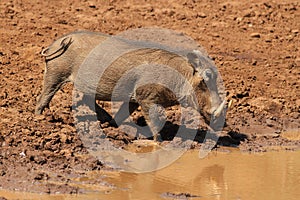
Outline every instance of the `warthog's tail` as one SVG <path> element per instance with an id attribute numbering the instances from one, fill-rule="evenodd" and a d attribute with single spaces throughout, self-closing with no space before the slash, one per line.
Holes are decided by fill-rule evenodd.
<path id="1" fill-rule="evenodd" d="M 52 52 L 49 52 L 51 48 L 51 46 L 41 51 L 41 55 L 45 57 L 47 62 L 48 61 L 51 60 L 63 54 L 68 48 L 72 43 L 73 42 L 72 37 L 66 37 L 60 42 L 60 46 L 56 51 Z"/>

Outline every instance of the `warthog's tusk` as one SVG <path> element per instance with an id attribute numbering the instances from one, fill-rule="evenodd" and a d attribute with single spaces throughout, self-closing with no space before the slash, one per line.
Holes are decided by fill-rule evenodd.
<path id="1" fill-rule="evenodd" d="M 218 118 L 224 109 L 226 104 L 226 100 L 225 99 L 215 111 L 214 110 L 213 116 L 214 118 Z"/>
<path id="2" fill-rule="evenodd" d="M 233 101 L 232 99 L 231 99 L 228 104 L 227 106 L 228 110 L 231 108 Z"/>

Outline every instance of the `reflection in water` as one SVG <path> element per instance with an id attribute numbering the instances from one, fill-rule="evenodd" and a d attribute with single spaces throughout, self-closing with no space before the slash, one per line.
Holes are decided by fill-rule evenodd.
<path id="1" fill-rule="evenodd" d="M 105 181 L 112 183 L 116 186 L 116 189 L 110 189 L 109 193 L 103 191 L 83 196 L 72 196 L 65 195 L 64 199 L 117 199 L 131 199 L 145 200 L 152 199 L 165 199 L 161 194 L 168 192 L 175 194 L 187 193 L 198 196 L 190 199 L 210 199 L 214 200 L 229 199 L 297 199 L 300 195 L 299 184 L 300 186 L 300 151 L 292 152 L 286 152 L 282 151 L 257 154 L 242 153 L 232 149 L 230 153 L 218 152 L 211 152 L 205 159 L 198 159 L 198 151 L 187 151 L 181 158 L 171 165 L 165 168 L 155 172 L 140 174 L 136 174 L 120 172 L 99 172 L 91 174 L 91 178 L 96 179 L 101 176 L 106 175 Z M 59 199 L 59 196 L 41 196 L 37 197 L 33 195 L 29 199 Z M 0 192 L 0 196 L 15 195 L 17 193 L 8 193 L 4 191 Z"/>
<path id="2" fill-rule="evenodd" d="M 224 177 L 224 172 L 225 168 L 222 166 L 216 164 L 211 166 L 205 167 L 202 171 L 202 173 L 197 176 L 193 182 L 192 186 L 196 187 L 201 183 L 205 183 L 207 184 L 202 184 L 200 185 L 204 188 L 199 188 L 200 192 L 201 190 L 210 191 L 210 193 L 216 195 L 220 195 L 221 193 L 221 189 L 224 184 L 224 180 L 223 175 Z"/>

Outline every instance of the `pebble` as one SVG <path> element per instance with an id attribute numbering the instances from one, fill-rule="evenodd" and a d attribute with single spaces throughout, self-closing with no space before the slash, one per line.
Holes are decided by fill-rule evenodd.
<path id="1" fill-rule="evenodd" d="M 252 33 L 251 32 L 250 37 L 255 38 L 260 38 L 261 37 L 260 33 Z"/>
<path id="2" fill-rule="evenodd" d="M 295 62 L 298 67 L 300 67 L 300 57 L 297 57 L 295 60 Z"/>
<path id="3" fill-rule="evenodd" d="M 272 127 L 274 126 L 272 122 L 272 120 L 268 119 L 266 119 L 266 122 L 267 126 Z"/>
<path id="4" fill-rule="evenodd" d="M 178 20 L 185 20 L 187 18 L 186 15 L 182 14 L 179 14 L 177 17 Z"/>
<path id="5" fill-rule="evenodd" d="M 34 121 L 40 121 L 45 119 L 45 116 L 43 115 L 35 115 L 34 117 Z"/>
<path id="6" fill-rule="evenodd" d="M 202 13 L 197 13 L 197 17 L 204 18 L 208 17 L 207 16 L 206 14 L 201 12 Z"/>
<path id="7" fill-rule="evenodd" d="M 243 21 L 244 18 L 242 17 L 238 17 L 237 16 L 236 21 L 240 22 Z"/>
<path id="8" fill-rule="evenodd" d="M 295 103 L 297 107 L 300 107 L 300 99 L 297 99 Z"/>
<path id="9" fill-rule="evenodd" d="M 25 157 L 26 155 L 23 151 L 19 154 L 21 157 Z"/>
<path id="10" fill-rule="evenodd" d="M 96 5 L 94 4 L 90 4 L 89 7 L 92 8 L 96 8 Z"/>
<path id="11" fill-rule="evenodd" d="M 265 42 L 270 43 L 272 42 L 272 39 L 271 38 L 267 38 L 266 37 Z"/>
<path id="12" fill-rule="evenodd" d="M 252 12 L 249 12 L 245 13 L 243 17 L 246 18 L 253 17 L 254 15 L 254 13 Z"/>
<path id="13" fill-rule="evenodd" d="M 220 35 L 216 33 L 214 33 L 213 32 L 212 37 L 220 37 Z"/>
<path id="14" fill-rule="evenodd" d="M 294 35 L 289 35 L 287 36 L 286 37 L 287 40 L 292 40 L 294 37 Z"/>

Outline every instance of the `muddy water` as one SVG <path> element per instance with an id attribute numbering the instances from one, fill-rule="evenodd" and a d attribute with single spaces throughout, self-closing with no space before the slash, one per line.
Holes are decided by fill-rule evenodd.
<path id="1" fill-rule="evenodd" d="M 73 196 L 69 195 L 44 195 L 19 193 L 4 191 L 0 191 L 0 195 L 10 199 L 96 199 L 135 199 L 139 200 L 158 199 L 175 199 L 175 194 L 187 193 L 194 196 L 192 199 L 199 199 L 203 200 L 208 199 L 218 200 L 225 199 L 290 199 L 299 199 L 300 195 L 300 151 L 290 152 L 282 151 L 257 154 L 242 153 L 236 150 L 230 149 L 223 149 L 222 151 L 212 152 L 206 157 L 202 159 L 198 159 L 198 151 L 188 151 L 179 159 L 171 165 L 161 170 L 155 172 L 142 174 L 135 174 L 120 172 L 99 172 L 90 174 L 90 176 L 80 179 L 84 187 L 98 191 L 89 194 Z M 105 176 L 104 180 L 114 185 L 113 188 L 94 186 L 84 186 L 84 181 L 88 179 L 96 179 Z M 182 195 L 180 199 L 186 199 Z"/>

